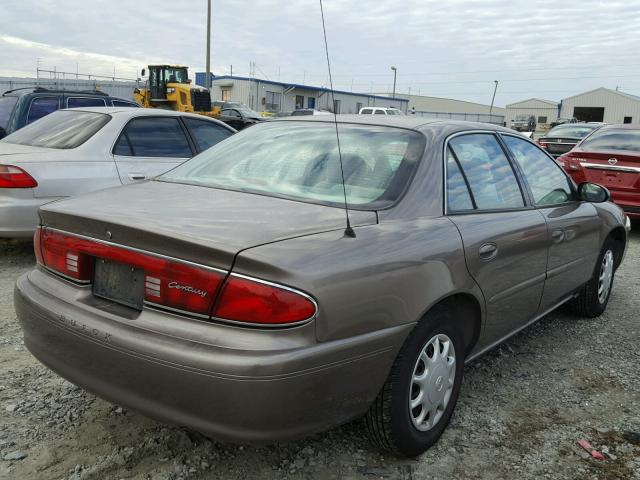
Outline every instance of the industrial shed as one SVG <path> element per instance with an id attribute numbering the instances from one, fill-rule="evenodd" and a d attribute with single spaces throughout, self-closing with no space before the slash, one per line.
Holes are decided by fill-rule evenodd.
<path id="1" fill-rule="evenodd" d="M 534 98 L 510 104 L 506 106 L 506 126 L 510 127 L 513 121 L 520 115 L 535 116 L 537 126 L 542 126 L 547 125 L 558 119 L 558 106 L 557 102 Z"/>
<path id="2" fill-rule="evenodd" d="M 640 123 L 640 97 L 622 92 L 601 87 L 596 89 L 563 99 L 561 102 L 560 114 L 561 118 L 570 118 L 574 117 L 581 121 L 594 122 L 602 122 L 614 124 L 629 123 Z"/>
<path id="3" fill-rule="evenodd" d="M 240 102 L 257 111 L 281 112 L 294 110 L 298 108 L 311 108 L 334 111 L 334 106 L 336 113 L 348 114 L 358 113 L 360 108 L 369 106 L 394 107 L 406 112 L 408 100 L 377 95 L 335 90 L 332 95 L 330 89 L 299 84 L 272 81 L 254 78 L 233 76 L 219 76 L 213 78 L 211 89 L 212 100 L 234 102 Z M 204 82 L 206 76 L 196 73 L 196 83 Z M 335 96 L 335 107 L 331 100 Z"/>
<path id="4" fill-rule="evenodd" d="M 493 123 L 502 126 L 505 120 L 506 108 L 460 100 L 438 97 L 419 95 L 404 94 L 396 93 L 395 98 L 400 98 L 408 100 L 408 112 L 415 112 L 416 115 L 433 118 L 444 118 L 489 123 Z M 380 95 L 391 97 L 392 93 L 379 93 Z"/>

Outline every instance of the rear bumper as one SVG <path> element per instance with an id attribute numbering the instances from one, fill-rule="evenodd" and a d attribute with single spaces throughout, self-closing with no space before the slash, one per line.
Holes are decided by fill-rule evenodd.
<path id="1" fill-rule="evenodd" d="M 36 228 L 39 223 L 38 210 L 42 205 L 60 199 L 56 197 L 52 198 L 34 198 L 31 189 L 12 189 L 11 196 L 0 195 L 0 238 L 27 238 L 32 237 Z"/>
<path id="2" fill-rule="evenodd" d="M 113 322 L 113 314 L 64 300 L 71 286 L 49 274 L 36 270 L 19 278 L 15 288 L 14 301 L 17 315 L 23 327 L 25 344 L 36 358 L 62 376 L 99 396 L 165 422 L 189 427 L 221 440 L 256 443 L 290 439 L 331 427 L 363 414 L 380 389 L 399 348 L 413 325 L 406 325 L 334 342 L 301 344 L 292 340 L 290 348 L 269 349 L 269 345 L 283 346 L 276 336 L 285 331 L 248 332 L 244 347 L 223 345 L 227 337 L 240 338 L 237 327 L 198 324 L 197 328 L 208 333 L 197 341 L 138 328 L 136 320 Z M 157 312 L 171 322 L 174 316 Z M 299 329 L 315 327 L 311 324 Z"/>

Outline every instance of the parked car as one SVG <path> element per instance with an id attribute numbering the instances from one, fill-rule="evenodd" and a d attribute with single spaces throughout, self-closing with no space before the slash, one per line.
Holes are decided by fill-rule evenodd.
<path id="1" fill-rule="evenodd" d="M 576 186 L 555 161 L 531 141 L 504 128 L 486 124 L 416 118 L 340 116 L 340 161 L 333 118 L 313 116 L 272 120 L 238 133 L 152 181 L 95 192 L 41 207 L 41 225 L 34 238 L 38 265 L 16 282 L 15 309 L 23 328 L 25 345 L 41 361 L 62 376 L 100 396 L 137 411 L 229 441 L 260 442 L 288 439 L 325 429 L 364 415 L 373 440 L 385 449 L 411 457 L 421 453 L 439 438 L 451 417 L 462 382 L 464 365 L 565 302 L 580 316 L 595 317 L 604 312 L 627 243 L 628 219 L 608 198 L 607 190 L 590 182 Z"/>
<path id="2" fill-rule="evenodd" d="M 386 107 L 365 107 L 360 109 L 359 114 L 362 115 L 366 114 L 389 115 L 405 115 L 402 111 L 396 108 Z"/>
<path id="3" fill-rule="evenodd" d="M 300 116 L 321 115 L 333 115 L 333 113 L 325 110 L 319 110 L 311 108 L 305 108 L 301 109 L 297 109 L 292 112 L 291 112 L 290 116 Z"/>
<path id="4" fill-rule="evenodd" d="M 133 101 L 110 96 L 103 92 L 97 91 L 50 90 L 42 87 L 35 88 L 22 88 L 4 92 L 0 98 L 0 139 L 9 134 L 57 110 L 78 107 L 97 107 L 101 106 L 128 107 L 141 107 Z"/>
<path id="5" fill-rule="evenodd" d="M 535 116 L 523 114 L 524 115 L 518 115 L 513 119 L 511 121 L 511 128 L 519 132 L 535 132 L 536 128 L 536 121 Z"/>
<path id="6" fill-rule="evenodd" d="M 260 114 L 241 104 L 235 104 L 237 105 L 222 108 L 219 120 L 229 125 L 237 130 L 241 130 L 249 126 L 265 121 L 267 119 L 260 115 Z"/>
<path id="7" fill-rule="evenodd" d="M 556 158 L 572 149 L 582 138 L 596 130 L 602 126 L 602 124 L 582 123 L 566 123 L 552 128 L 544 135 L 537 140 L 537 143 L 543 148 L 552 156 Z"/>
<path id="8" fill-rule="evenodd" d="M 555 121 L 551 122 L 550 127 L 553 128 L 559 125 L 570 123 L 579 123 L 579 120 L 574 117 L 570 118 L 559 118 Z"/>
<path id="9" fill-rule="evenodd" d="M 597 182 L 610 190 L 613 201 L 621 207 L 629 216 L 640 218 L 640 126 L 628 124 L 621 125 L 608 125 L 598 129 L 581 141 L 572 151 L 559 157 L 558 161 L 576 182 Z"/>
<path id="10" fill-rule="evenodd" d="M 18 238 L 32 236 L 38 222 L 37 210 L 42 205 L 58 199 L 112 186 L 142 181 L 164 172 L 234 133 L 232 128 L 218 121 L 199 115 L 155 109 L 103 107 L 99 108 L 73 109 L 57 111 L 0 140 L 0 237 Z"/>

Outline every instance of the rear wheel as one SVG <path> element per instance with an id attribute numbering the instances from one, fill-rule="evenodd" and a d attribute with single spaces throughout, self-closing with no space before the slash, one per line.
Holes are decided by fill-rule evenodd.
<path id="1" fill-rule="evenodd" d="M 580 291 L 577 297 L 572 300 L 571 305 L 571 309 L 576 315 L 589 318 L 593 318 L 602 314 L 605 310 L 609 300 L 612 289 L 615 272 L 616 254 L 616 244 L 609 238 L 605 243 L 599 255 L 597 264 L 592 277 L 589 281 Z"/>
<path id="2" fill-rule="evenodd" d="M 465 350 L 461 335 L 454 326 L 455 320 L 445 306 L 437 306 L 417 325 L 405 342 L 396 359 L 386 382 L 366 416 L 366 425 L 371 439 L 381 448 L 400 455 L 412 457 L 425 451 L 438 440 L 450 419 L 458 397 L 462 379 Z"/>

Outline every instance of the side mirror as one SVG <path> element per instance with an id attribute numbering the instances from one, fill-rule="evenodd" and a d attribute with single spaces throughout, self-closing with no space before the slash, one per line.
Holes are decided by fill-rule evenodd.
<path id="1" fill-rule="evenodd" d="M 600 185 L 592 183 L 587 182 L 581 183 L 578 187 L 578 191 L 580 199 L 584 201 L 596 203 L 600 203 L 605 202 L 610 200 L 611 196 L 609 191 L 604 187 Z"/>
<path id="2" fill-rule="evenodd" d="M 144 77 L 146 74 L 146 70 L 144 67 L 141 71 L 141 77 Z"/>

